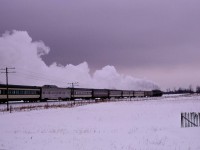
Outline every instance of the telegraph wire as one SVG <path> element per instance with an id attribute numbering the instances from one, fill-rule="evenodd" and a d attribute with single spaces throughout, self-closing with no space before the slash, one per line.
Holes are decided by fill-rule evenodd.
<path id="1" fill-rule="evenodd" d="M 20 73 L 21 74 L 16 77 L 21 77 L 22 78 L 23 77 L 27 79 L 39 81 L 46 82 L 57 83 L 61 84 L 66 83 L 64 81 L 53 79 L 45 77 L 34 75 L 26 73 L 22 73 L 24 72 Z"/>
<path id="2" fill-rule="evenodd" d="M 42 73 L 36 72 L 34 71 L 26 68 L 26 69 L 22 67 L 19 67 L 19 71 L 18 69 L 17 73 L 15 72 L 8 72 L 10 73 L 16 73 L 15 78 L 19 78 L 23 79 L 24 77 L 24 80 L 28 79 L 34 81 L 50 83 L 57 85 L 58 84 L 66 85 L 66 81 L 65 77 L 59 78 L 53 75 L 49 74 L 48 75 L 44 73 L 40 72 Z M 71 82 L 70 85 L 72 86 L 76 86 L 78 85 L 74 85 L 78 83 L 74 82 L 73 85 Z M 9 69 L 13 69 L 15 68 L 11 68 Z M 0 70 L 4 70 L 6 69 L 2 69 Z"/>
<path id="3" fill-rule="evenodd" d="M 46 77 L 47 75 L 46 73 L 40 72 L 41 73 L 35 72 L 33 71 L 26 68 L 27 69 L 20 67 L 19 67 L 22 72 L 25 71 L 23 72 L 29 73 L 40 76 Z M 48 74 L 48 77 L 57 78 L 56 76 L 52 75 L 50 75 Z"/>
<path id="4" fill-rule="evenodd" d="M 48 82 L 52 82 L 52 81 L 56 83 L 62 83 L 62 84 L 67 82 L 63 81 L 64 79 L 63 77 L 63 80 L 59 80 L 57 76 L 56 78 L 54 75 L 54 77 L 50 75 L 51 76 L 47 75 L 46 75 L 38 73 L 31 71 L 32 72 L 28 71 L 24 72 L 26 71 L 19 71 L 20 74 L 17 76 L 24 76 L 25 78 L 37 80 Z"/>

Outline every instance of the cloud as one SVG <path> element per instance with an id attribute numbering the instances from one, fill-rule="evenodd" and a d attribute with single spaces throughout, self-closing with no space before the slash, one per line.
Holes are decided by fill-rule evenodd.
<path id="1" fill-rule="evenodd" d="M 118 73 L 114 66 L 110 66 L 108 65 L 99 70 L 96 70 L 91 76 L 90 69 L 87 62 L 84 62 L 78 65 L 66 64 L 68 65 L 64 66 L 55 62 L 48 66 L 43 60 L 41 56 L 48 55 L 50 48 L 41 41 L 33 41 L 32 39 L 26 31 L 18 31 L 14 30 L 11 32 L 5 32 L 0 38 L 0 68 L 11 67 L 15 67 L 16 74 L 9 74 L 9 84 L 30 85 L 35 85 L 54 84 L 58 86 L 67 87 L 69 82 L 79 82 L 79 87 L 92 88 L 102 88 L 121 89 L 144 90 L 149 90 L 159 88 L 156 84 L 151 81 L 140 79 Z M 4 74 L 0 74 L 0 82 L 5 83 L 5 78 Z"/>

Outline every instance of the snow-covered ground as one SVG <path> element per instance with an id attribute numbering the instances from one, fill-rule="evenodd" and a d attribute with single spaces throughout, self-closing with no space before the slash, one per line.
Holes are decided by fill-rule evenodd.
<path id="1" fill-rule="evenodd" d="M 100 103 L 70 108 L 62 108 L 41 110 L 9 113 L 0 113 L 0 150 L 200 150 L 200 127 L 181 128 L 181 112 L 200 112 L 200 96 L 194 96 L 192 97 L 162 98 L 154 100 L 114 102 L 106 103 Z"/>

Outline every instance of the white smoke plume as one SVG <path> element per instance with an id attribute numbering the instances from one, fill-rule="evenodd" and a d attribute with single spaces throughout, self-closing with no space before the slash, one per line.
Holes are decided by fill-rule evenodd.
<path id="1" fill-rule="evenodd" d="M 55 62 L 49 66 L 45 64 L 41 56 L 49 54 L 50 48 L 45 45 L 42 41 L 33 41 L 26 31 L 15 31 L 4 33 L 0 38 L 0 68 L 11 67 L 15 67 L 16 73 L 9 73 L 9 84 L 30 85 L 35 85 L 40 86 L 46 84 L 52 84 L 63 87 L 67 87 L 71 86 L 67 83 L 74 82 L 79 82 L 79 87 L 92 88 L 98 88 L 119 89 L 142 90 L 146 90 L 157 89 L 158 87 L 156 84 L 150 81 L 135 78 L 131 76 L 122 75 L 118 73 L 114 66 L 105 66 L 100 70 L 96 70 L 93 75 L 90 74 L 90 70 L 86 61 L 76 66 L 71 64 L 68 64 L 65 66 L 58 64 Z M 0 74 L 0 83 L 5 83 L 5 74 Z"/>

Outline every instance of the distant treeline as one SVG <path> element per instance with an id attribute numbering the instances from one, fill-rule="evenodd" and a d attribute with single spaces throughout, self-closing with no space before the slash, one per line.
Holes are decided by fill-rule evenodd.
<path id="1" fill-rule="evenodd" d="M 195 91 L 192 87 L 193 86 L 189 86 L 189 88 L 181 88 L 181 87 L 177 89 L 174 88 L 173 90 L 169 89 L 165 90 L 167 91 L 163 93 L 165 94 L 178 94 L 191 93 L 191 94 L 194 93 L 200 93 L 200 86 L 197 86 Z"/>

